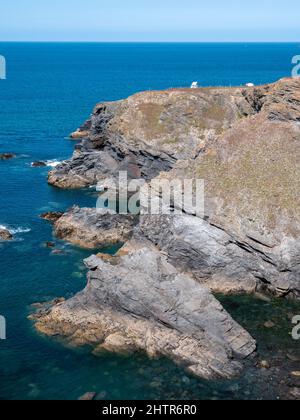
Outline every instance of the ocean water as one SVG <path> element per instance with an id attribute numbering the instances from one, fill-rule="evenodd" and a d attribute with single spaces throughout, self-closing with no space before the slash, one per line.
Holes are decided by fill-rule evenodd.
<path id="1" fill-rule="evenodd" d="M 85 272 L 82 260 L 91 253 L 53 239 L 51 225 L 38 218 L 40 213 L 50 210 L 65 210 L 73 204 L 95 206 L 96 199 L 91 190 L 63 191 L 48 186 L 46 180 L 48 168 L 31 168 L 30 163 L 37 160 L 59 161 L 68 158 L 73 151 L 74 143 L 66 137 L 86 119 L 97 102 L 120 99 L 141 90 L 189 86 L 195 79 L 202 85 L 239 85 L 251 82 L 256 84 L 270 82 L 291 74 L 293 56 L 300 53 L 300 44 L 86 44 L 0 43 L 0 55 L 5 56 L 7 63 L 7 80 L 0 80 L 0 152 L 14 152 L 18 158 L 8 161 L 0 161 L 0 225 L 15 231 L 15 239 L 12 243 L 0 243 L 0 314 L 7 319 L 7 340 L 0 341 L 0 399 L 76 399 L 88 391 L 97 391 L 107 399 L 178 398 L 257 398 L 262 396 L 275 397 L 272 389 L 256 389 L 250 384 L 256 381 L 251 372 L 241 383 L 222 381 L 213 384 L 187 377 L 185 373 L 168 361 L 149 361 L 142 355 L 126 358 L 109 355 L 98 358 L 89 355 L 87 351 L 70 349 L 55 341 L 38 335 L 27 318 L 32 303 L 49 300 L 59 296 L 70 297 L 85 286 Z M 266 344 L 256 318 L 265 319 L 267 313 L 281 314 L 287 304 L 266 303 L 249 300 L 243 316 L 243 299 L 228 309 L 259 338 L 262 348 Z M 64 254 L 54 256 L 44 244 L 51 239 Z M 285 337 L 281 346 L 293 346 L 284 325 L 281 332 Z M 253 314 L 248 320 L 247 314 Z"/>

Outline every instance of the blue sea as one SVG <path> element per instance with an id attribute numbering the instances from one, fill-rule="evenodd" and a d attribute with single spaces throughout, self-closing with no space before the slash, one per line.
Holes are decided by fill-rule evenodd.
<path id="1" fill-rule="evenodd" d="M 256 382 L 251 373 L 240 382 L 207 383 L 187 376 L 184 371 L 165 360 L 150 361 L 142 355 L 125 358 L 109 355 L 97 358 L 89 354 L 88 349 L 80 350 L 71 349 L 56 341 L 37 334 L 28 318 L 32 303 L 51 300 L 56 297 L 70 297 L 85 286 L 86 280 L 83 259 L 91 253 L 52 238 L 52 227 L 38 217 L 43 211 L 64 210 L 75 204 L 82 206 L 95 206 L 96 198 L 91 190 L 63 191 L 47 185 L 47 173 L 50 168 L 31 168 L 31 162 L 39 160 L 60 161 L 71 156 L 75 144 L 68 137 L 88 116 L 97 102 L 117 100 L 143 90 L 190 86 L 194 80 L 203 86 L 214 85 L 242 85 L 248 82 L 259 84 L 275 81 L 292 73 L 292 56 L 300 54 L 300 44 L 108 44 L 86 43 L 0 43 L 0 54 L 7 59 L 7 80 L 0 80 L 0 152 L 14 152 L 18 158 L 8 161 L 0 161 L 0 225 L 8 227 L 15 233 L 14 242 L 0 244 L 0 314 L 7 319 L 7 340 L 0 340 L 0 399 L 76 399 L 86 392 L 98 392 L 102 398 L 113 399 L 177 398 L 216 399 L 260 397 L 261 389 L 255 391 L 251 381 Z M 234 316 L 262 341 L 258 343 L 264 348 L 263 336 L 257 325 L 257 317 L 284 310 L 280 306 L 249 299 L 246 310 L 239 309 L 244 301 L 230 305 Z M 63 254 L 55 255 L 45 245 L 45 241 L 54 241 Z M 274 397 L 268 388 L 265 396 Z M 284 336 L 283 343 L 291 338 Z"/>

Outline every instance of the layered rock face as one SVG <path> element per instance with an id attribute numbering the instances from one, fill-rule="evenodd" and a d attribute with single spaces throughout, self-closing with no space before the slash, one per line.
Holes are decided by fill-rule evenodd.
<path id="1" fill-rule="evenodd" d="M 141 93 L 123 101 L 97 105 L 91 119 L 78 131 L 88 135 L 78 147 L 72 159 L 49 174 L 49 182 L 62 187 L 75 187 L 93 184 L 109 175 L 114 176 L 121 170 L 127 170 L 130 177 L 181 179 L 192 178 L 205 180 L 205 221 L 186 217 L 172 219 L 166 218 L 143 218 L 142 230 L 146 237 L 161 245 L 180 264 L 195 272 L 196 277 L 204 281 L 214 290 L 230 292 L 249 291 L 264 288 L 278 295 L 300 297 L 299 284 L 300 257 L 299 244 L 300 136 L 300 81 L 296 79 L 284 79 L 274 84 L 253 88 L 213 88 L 194 90 L 179 89 L 170 91 Z"/>
<path id="2" fill-rule="evenodd" d="M 207 289 L 200 287 L 198 283 L 188 275 L 179 273 L 173 266 L 168 263 L 166 258 L 150 245 L 133 243 L 126 246 L 117 256 L 106 261 L 94 256 L 85 261 L 89 269 L 88 284 L 85 290 L 72 299 L 37 317 L 37 327 L 40 331 L 49 335 L 59 334 L 65 336 L 74 344 L 92 344 L 95 354 L 105 350 L 126 353 L 134 351 L 144 351 L 151 357 L 166 356 L 183 366 L 191 373 L 209 379 L 224 377 L 231 377 L 239 373 L 242 367 L 238 360 L 249 356 L 256 349 L 255 341 L 227 313 Z"/>
<path id="3" fill-rule="evenodd" d="M 127 171 L 129 177 L 150 179 L 156 176 L 162 171 L 171 169 L 178 159 L 195 158 L 205 146 L 242 117 L 255 112 L 252 106 L 244 96 L 242 89 L 194 89 L 177 89 L 159 92 L 147 92 L 138 94 L 122 101 L 97 105 L 90 119 L 72 136 L 78 138 L 86 136 L 77 146 L 73 158 L 53 170 L 49 175 L 49 183 L 55 186 L 63 188 L 78 188 L 95 184 L 108 176 L 117 175 L 119 171 Z"/>
<path id="4" fill-rule="evenodd" d="M 76 134 L 76 138 L 84 137 L 78 145 L 72 158 L 49 173 L 49 183 L 61 188 L 74 188 L 92 185 L 109 177 L 117 177 L 119 171 L 128 171 L 129 178 L 168 180 L 203 179 L 205 187 L 204 215 L 200 217 L 187 206 L 181 215 L 173 211 L 180 206 L 175 197 L 170 204 L 170 215 L 142 215 L 138 224 L 127 215 L 97 215 L 95 210 L 74 209 L 55 222 L 56 233 L 61 237 L 82 246 L 97 247 L 118 237 L 131 240 L 115 257 L 93 256 L 87 261 L 89 282 L 87 288 L 72 299 L 37 315 L 39 330 L 50 335 L 62 334 L 77 344 L 91 343 L 96 352 L 106 350 L 122 352 L 142 350 L 153 356 L 162 355 L 170 357 L 197 375 L 207 378 L 234 376 L 241 367 L 237 359 L 249 356 L 255 350 L 255 343 L 248 333 L 236 324 L 212 296 L 211 291 L 234 293 L 266 291 L 278 296 L 300 298 L 300 205 L 299 198 L 300 176 L 300 80 L 284 79 L 274 84 L 253 88 L 178 89 L 167 91 L 141 93 L 123 101 L 97 105 L 92 116 Z M 160 196 L 152 185 L 152 192 Z"/>
<path id="5" fill-rule="evenodd" d="M 138 222 L 138 218 L 134 216 L 128 216 L 116 215 L 109 211 L 104 209 L 94 209 L 74 207 L 66 213 L 55 222 L 54 227 L 55 234 L 59 238 L 88 249 L 93 249 L 123 243 L 130 239 L 133 233 L 134 228 Z"/>
<path id="6" fill-rule="evenodd" d="M 259 108 L 259 113 L 238 122 L 215 141 L 208 145 L 196 159 L 178 163 L 171 172 L 162 174 L 160 178 L 169 180 L 190 178 L 203 179 L 205 183 L 205 210 L 204 221 L 192 215 L 165 217 L 143 217 L 141 225 L 142 233 L 169 254 L 170 259 L 189 270 L 214 290 L 226 292 L 241 291 L 252 291 L 262 288 L 280 296 L 300 297 L 300 140 L 300 80 L 284 80 L 273 86 L 264 88 L 264 95 L 255 91 L 247 94 L 248 100 Z"/>

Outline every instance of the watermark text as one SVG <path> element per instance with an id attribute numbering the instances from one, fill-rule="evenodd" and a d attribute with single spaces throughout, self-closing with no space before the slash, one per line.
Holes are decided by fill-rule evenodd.
<path id="1" fill-rule="evenodd" d="M 6 78 L 6 60 L 4 56 L 0 55 L 0 80 L 5 80 Z"/>
<path id="2" fill-rule="evenodd" d="M 142 179 L 129 179 L 126 171 L 119 173 L 118 179 L 114 178 L 109 178 L 97 184 L 97 190 L 101 193 L 97 202 L 97 209 L 108 208 L 112 213 L 139 215 L 155 215 L 192 214 L 202 219 L 204 216 L 204 180 L 200 179 L 165 179 L 157 178 L 149 182 Z"/>
<path id="3" fill-rule="evenodd" d="M 296 316 L 292 319 L 293 326 L 294 324 L 295 326 L 292 331 L 292 336 L 294 340 L 300 340 L 300 315 Z"/>
<path id="4" fill-rule="evenodd" d="M 295 55 L 292 59 L 292 63 L 294 66 L 292 70 L 292 77 L 295 78 L 299 78 L 300 76 L 300 55 Z"/>
<path id="5" fill-rule="evenodd" d="M 6 340 L 6 321 L 5 317 L 4 317 L 0 315 L 0 340 Z"/>

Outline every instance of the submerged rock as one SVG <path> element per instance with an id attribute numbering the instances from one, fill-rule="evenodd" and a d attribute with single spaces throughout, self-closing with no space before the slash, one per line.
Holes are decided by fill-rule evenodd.
<path id="1" fill-rule="evenodd" d="M 9 230 L 2 228 L 0 228 L 0 240 L 8 241 L 13 239 L 13 235 L 11 234 Z"/>
<path id="2" fill-rule="evenodd" d="M 50 241 L 46 241 L 48 242 L 45 242 L 45 246 L 48 248 L 54 248 L 55 247 L 55 243 Z"/>
<path id="3" fill-rule="evenodd" d="M 264 327 L 268 329 L 272 329 L 272 328 L 276 327 L 276 324 L 272 321 L 267 321 L 264 325 Z"/>
<path id="4" fill-rule="evenodd" d="M 84 248 L 93 249 L 117 244 L 121 244 L 127 241 L 132 236 L 134 227 L 138 222 L 138 218 L 134 216 L 120 215 L 115 214 L 107 210 L 101 209 L 95 209 L 74 207 L 66 213 L 55 222 L 55 235 L 59 238 Z"/>
<path id="5" fill-rule="evenodd" d="M 79 401 L 92 401 L 96 398 L 97 394 L 98 393 L 92 392 L 88 392 L 86 393 L 79 398 Z"/>
<path id="6" fill-rule="evenodd" d="M 63 255 L 64 253 L 64 251 L 60 249 L 55 249 L 50 253 L 53 255 Z"/>
<path id="7" fill-rule="evenodd" d="M 227 378 L 237 375 L 241 370 L 242 366 L 239 360 L 247 357 L 255 351 L 256 345 L 250 335 L 231 318 L 208 290 L 202 287 L 188 275 L 179 273 L 157 250 L 143 244 L 131 243 L 116 256 L 114 262 L 106 262 L 94 256 L 86 260 L 86 264 L 89 269 L 88 284 L 85 290 L 66 302 L 53 307 L 46 315 L 37 318 L 36 328 L 41 332 L 50 335 L 63 334 L 71 343 L 82 345 L 88 344 L 93 346 L 95 354 L 104 350 L 119 352 L 145 351 L 150 357 L 167 356 L 196 376 L 207 378 Z"/>
<path id="8" fill-rule="evenodd" d="M 17 157 L 16 156 L 16 155 L 12 153 L 0 153 L 0 160 L 9 160 Z"/>

